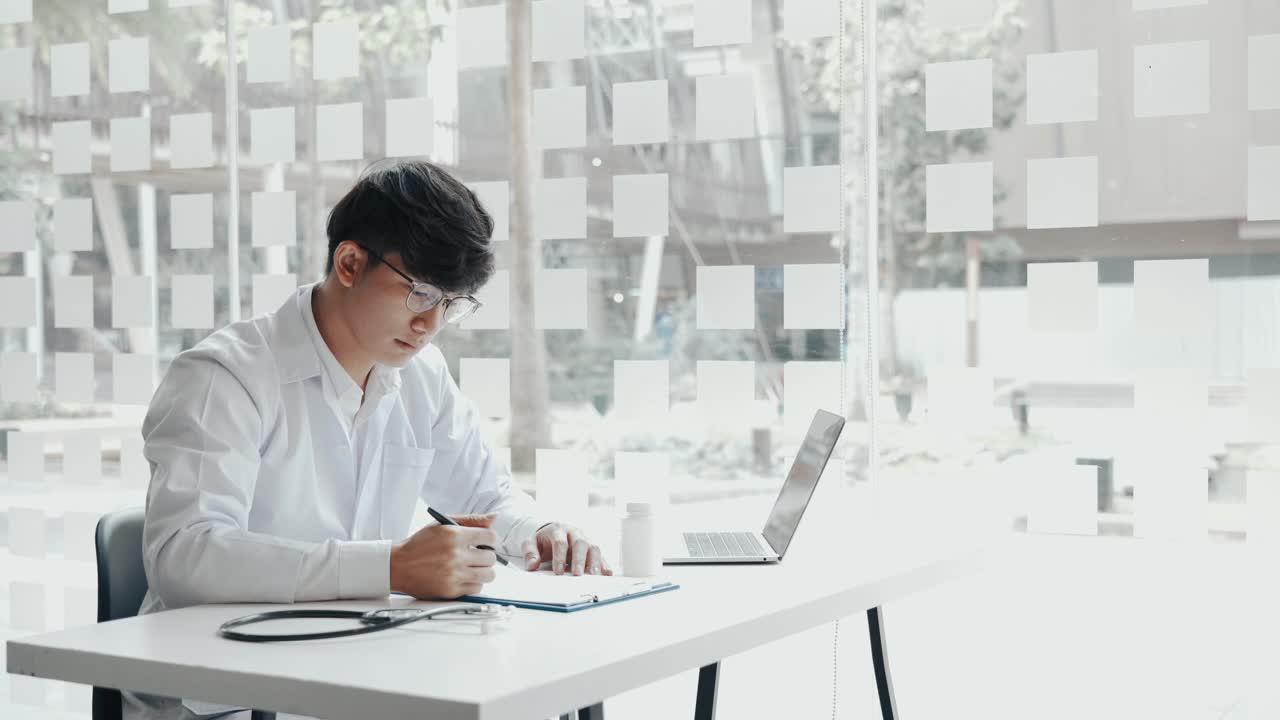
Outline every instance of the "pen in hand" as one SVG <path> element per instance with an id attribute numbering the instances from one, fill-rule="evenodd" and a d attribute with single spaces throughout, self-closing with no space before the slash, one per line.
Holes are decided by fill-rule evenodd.
<path id="1" fill-rule="evenodd" d="M 458 525 L 458 523 L 429 506 L 427 510 L 430 515 L 434 519 L 441 525 Z M 487 545 L 477 545 L 476 547 L 480 549 L 494 551 L 497 562 L 505 566 L 509 564 L 494 548 Z"/>

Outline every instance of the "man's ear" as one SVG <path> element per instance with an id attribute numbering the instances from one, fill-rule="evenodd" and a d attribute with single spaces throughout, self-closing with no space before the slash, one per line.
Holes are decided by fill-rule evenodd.
<path id="1" fill-rule="evenodd" d="M 352 286 L 367 262 L 366 254 L 354 241 L 344 241 L 335 248 L 334 271 L 340 283 L 346 287 Z"/>

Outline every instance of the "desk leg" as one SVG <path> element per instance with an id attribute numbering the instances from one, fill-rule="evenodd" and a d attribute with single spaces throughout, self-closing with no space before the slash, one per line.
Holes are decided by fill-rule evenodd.
<path id="1" fill-rule="evenodd" d="M 251 720 L 276 720 L 276 714 L 273 712 L 254 710 L 251 713 Z"/>
<path id="2" fill-rule="evenodd" d="M 880 606 L 875 606 L 867 611 L 870 640 L 874 672 L 881 710 L 882 720 L 896 720 L 896 707 L 891 680 L 886 660 L 887 646 L 884 635 L 883 625 Z"/>
<path id="3" fill-rule="evenodd" d="M 718 675 L 719 663 L 717 662 L 700 668 L 698 679 L 694 720 L 714 720 L 718 686 Z"/>

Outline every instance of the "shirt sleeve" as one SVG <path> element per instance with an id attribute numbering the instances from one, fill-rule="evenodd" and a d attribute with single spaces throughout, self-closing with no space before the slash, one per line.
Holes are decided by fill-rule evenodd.
<path id="1" fill-rule="evenodd" d="M 497 550 L 506 556 L 522 556 L 521 545 L 548 521 L 528 494 L 513 486 L 509 468 L 482 437 L 479 411 L 471 399 L 463 395 L 441 357 L 438 358 L 440 379 L 438 411 L 431 428 L 432 440 L 436 453 L 422 491 L 423 502 L 447 514 L 497 514 L 492 527 L 499 538 L 500 546 Z"/>
<path id="2" fill-rule="evenodd" d="M 153 472 L 147 498 L 143 538 L 144 565 L 149 584 L 168 608 L 207 603 L 240 602 L 295 602 L 364 597 L 382 597 L 388 595 L 391 541 L 340 541 L 306 542 L 249 531 L 248 520 L 259 470 L 264 416 L 243 383 L 222 363 L 206 356 L 184 354 L 175 359 L 160 385 L 143 424 L 144 452 Z"/>

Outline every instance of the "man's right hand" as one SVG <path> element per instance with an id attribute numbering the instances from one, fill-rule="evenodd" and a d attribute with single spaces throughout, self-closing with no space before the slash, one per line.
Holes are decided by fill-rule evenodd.
<path id="1" fill-rule="evenodd" d="M 477 545 L 498 546 L 498 537 L 490 527 L 496 516 L 490 515 L 460 515 L 453 518 L 460 526 L 429 525 L 421 529 L 405 541 L 392 547 L 390 565 L 390 589 L 394 592 L 402 592 L 424 600 L 453 599 L 463 595 L 478 593 L 484 584 L 494 579 L 496 557 L 494 551 L 477 549 Z"/>

